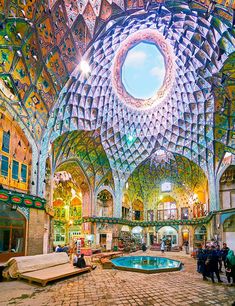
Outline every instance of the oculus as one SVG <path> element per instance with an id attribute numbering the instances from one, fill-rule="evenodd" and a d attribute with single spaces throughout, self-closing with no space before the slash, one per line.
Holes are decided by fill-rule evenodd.
<path id="1" fill-rule="evenodd" d="M 156 45 L 148 42 L 141 42 L 136 45 L 127 52 L 127 55 L 122 66 L 121 76 L 123 85 L 128 93 L 135 98 L 140 99 L 148 99 L 153 97 L 156 92 L 160 89 L 163 84 L 164 79 L 165 75 L 165 67 L 164 58 L 162 54 L 159 50 Z"/>
<path id="2" fill-rule="evenodd" d="M 170 43 L 155 29 L 146 29 L 142 30 L 139 30 L 126 38 L 121 44 L 115 56 L 112 71 L 112 83 L 115 91 L 120 100 L 129 106 L 138 110 L 151 108 L 163 102 L 169 101 L 172 88 L 173 88 L 175 77 L 175 57 Z M 151 58 L 155 53 L 156 58 L 152 59 L 152 67 L 149 66 L 149 73 L 153 73 L 153 85 L 148 93 L 145 93 L 143 88 L 138 91 L 138 94 L 133 93 L 130 88 L 135 82 L 135 80 L 130 80 L 129 75 L 127 81 L 126 77 L 128 73 L 130 73 L 128 65 L 131 63 L 138 69 L 140 65 L 140 59 L 146 56 L 140 53 L 140 51 L 147 48 L 151 50 Z M 155 64 L 154 60 L 158 60 L 160 58 L 162 62 Z M 157 74 L 161 75 L 161 79 Z M 142 79 L 143 83 L 145 75 Z"/>

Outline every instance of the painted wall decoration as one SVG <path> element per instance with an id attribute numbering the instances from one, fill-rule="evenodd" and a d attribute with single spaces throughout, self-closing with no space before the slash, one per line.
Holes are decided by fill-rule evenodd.
<path id="1" fill-rule="evenodd" d="M 4 202 L 8 204 L 15 205 L 20 207 L 33 208 L 40 209 L 44 210 L 45 208 L 46 203 L 45 199 L 39 198 L 40 197 L 35 197 L 31 195 L 20 193 L 5 189 L 1 189 L 0 192 L 0 202 Z"/>
<path id="2" fill-rule="evenodd" d="M 23 132 L 18 125 L 17 121 L 11 118 L 8 113 L 0 111 L 0 184 L 6 187 L 10 187 L 19 190 L 25 191 L 29 191 L 29 187 L 31 174 L 32 150 L 30 145 L 26 137 Z"/>

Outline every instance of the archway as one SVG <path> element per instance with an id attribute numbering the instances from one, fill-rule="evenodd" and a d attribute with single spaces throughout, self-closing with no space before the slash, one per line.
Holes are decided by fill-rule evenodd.
<path id="1" fill-rule="evenodd" d="M 131 199 L 142 198 L 147 212 L 147 217 L 150 222 L 154 219 L 162 221 L 179 219 L 184 220 L 191 219 L 194 217 L 200 217 L 205 215 L 208 211 L 209 202 L 208 191 L 208 180 L 203 170 L 196 163 L 181 155 L 175 154 L 168 151 L 160 150 L 162 152 L 157 152 L 140 164 L 133 172 L 128 179 L 128 188 L 127 192 Z"/>
<path id="2" fill-rule="evenodd" d="M 102 217 L 112 217 L 113 215 L 113 198 L 112 194 L 106 189 L 104 189 L 100 191 L 97 196 L 97 216 Z"/>
<path id="3" fill-rule="evenodd" d="M 140 221 L 144 219 L 144 205 L 142 201 L 138 199 L 137 199 L 133 202 L 132 207 L 132 211 L 133 217 L 132 215 L 132 220 Z"/>
<path id="4" fill-rule="evenodd" d="M 196 247 L 201 246 L 203 245 L 204 247 L 207 239 L 207 230 L 205 226 L 203 225 L 201 226 L 196 227 L 194 234 L 194 246 Z"/>
<path id="5" fill-rule="evenodd" d="M 224 221 L 223 226 L 223 242 L 227 243 L 228 247 L 233 250 L 235 251 L 235 238 L 234 240 L 235 234 L 235 213 L 228 218 Z"/>
<path id="6" fill-rule="evenodd" d="M 220 189 L 219 187 L 220 193 L 220 208 L 222 209 L 226 209 L 235 208 L 235 165 L 232 165 L 228 167 L 222 175 L 220 179 Z"/>
<path id="7" fill-rule="evenodd" d="M 131 231 L 133 239 L 134 239 L 136 244 L 138 245 L 138 244 L 140 245 L 144 240 L 144 230 L 141 226 L 137 226 L 131 229 L 133 230 Z"/>
<path id="8" fill-rule="evenodd" d="M 24 216 L 17 210 L 12 210 L 10 205 L 4 203 L 0 203 L 0 262 L 4 262 L 12 257 L 25 255 L 25 250 L 26 228 L 26 220 Z"/>
<path id="9" fill-rule="evenodd" d="M 163 226 L 157 231 L 157 235 L 158 243 L 160 243 L 160 240 L 164 240 L 166 243 L 170 242 L 172 247 L 177 246 L 178 244 L 178 234 L 177 230 L 173 227 L 169 226 Z"/>
<path id="10" fill-rule="evenodd" d="M 182 236 L 182 244 L 183 246 L 185 242 L 189 242 L 190 238 L 190 232 L 189 227 L 184 226 L 181 230 Z"/>
<path id="11" fill-rule="evenodd" d="M 55 210 L 54 221 L 54 243 L 55 245 L 71 243 L 72 245 L 78 239 L 82 239 L 82 246 L 87 238 L 88 241 L 87 235 L 91 233 L 85 230 L 85 226 L 82 225 L 82 219 L 85 211 L 85 216 L 87 216 L 91 206 L 89 185 L 86 183 L 86 179 L 82 171 L 76 163 L 72 162 L 62 164 L 58 167 L 54 177 L 53 205 Z"/>

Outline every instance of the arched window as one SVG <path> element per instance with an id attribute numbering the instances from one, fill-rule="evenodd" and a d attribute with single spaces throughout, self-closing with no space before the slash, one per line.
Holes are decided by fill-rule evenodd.
<path id="1" fill-rule="evenodd" d="M 163 203 L 159 203 L 157 211 L 157 216 L 158 220 L 173 220 L 178 218 L 178 211 L 175 202 L 165 202 Z"/>

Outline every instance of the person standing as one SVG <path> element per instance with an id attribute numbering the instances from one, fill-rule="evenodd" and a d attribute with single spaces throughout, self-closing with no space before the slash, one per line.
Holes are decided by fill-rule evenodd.
<path id="1" fill-rule="evenodd" d="M 160 249 L 162 253 L 163 254 L 165 250 L 165 243 L 162 239 Z"/>
<path id="2" fill-rule="evenodd" d="M 219 271 L 221 274 L 222 270 L 222 252 L 219 245 L 217 245 L 216 250 L 216 252 L 218 257 Z"/>
<path id="3" fill-rule="evenodd" d="M 222 260 L 224 264 L 224 268 L 226 269 L 226 259 L 228 254 L 229 248 L 228 248 L 226 243 L 223 243 L 223 246 L 221 250 L 221 254 Z"/>
<path id="4" fill-rule="evenodd" d="M 147 249 L 146 244 L 144 242 L 142 245 L 142 250 L 144 253 Z"/>
<path id="5" fill-rule="evenodd" d="M 210 252 L 207 259 L 206 263 L 208 270 L 209 273 L 213 283 L 215 282 L 214 279 L 214 273 L 215 273 L 219 283 L 223 282 L 222 281 L 220 278 L 218 266 L 219 262 L 218 256 L 214 245 L 212 245 L 211 248 Z"/>
<path id="6" fill-rule="evenodd" d="M 189 254 L 189 244 L 188 240 L 184 242 L 184 243 L 186 254 Z"/>
<path id="7" fill-rule="evenodd" d="M 234 251 L 229 249 L 228 254 L 226 258 L 226 274 L 228 282 L 229 284 L 231 281 L 232 278 L 232 285 L 235 285 L 235 258 Z"/>
<path id="8" fill-rule="evenodd" d="M 202 274 L 203 278 L 203 280 L 207 281 L 208 280 L 207 277 L 208 275 L 206 267 L 206 260 L 208 256 L 207 252 L 201 248 L 199 248 L 197 254 L 197 272 Z"/>

